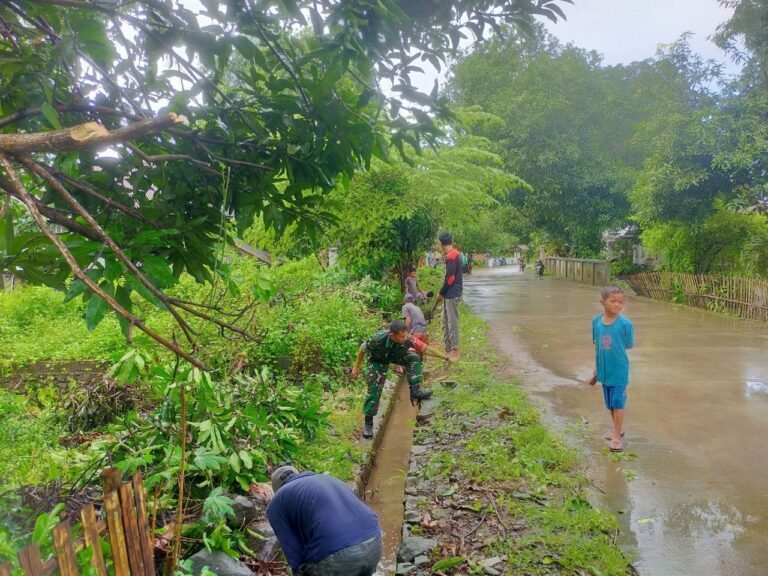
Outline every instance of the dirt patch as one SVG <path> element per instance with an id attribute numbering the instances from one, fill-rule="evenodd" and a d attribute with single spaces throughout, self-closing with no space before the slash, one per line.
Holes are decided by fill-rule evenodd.
<path id="1" fill-rule="evenodd" d="M 73 381 L 83 383 L 102 381 L 109 367 L 108 363 L 90 360 L 72 361 L 52 361 L 39 361 L 16 370 L 13 374 L 7 377 L 0 377 L 0 386 L 11 392 L 18 393 L 26 393 L 30 387 L 36 388 L 42 385 L 53 384 L 61 390 Z"/>

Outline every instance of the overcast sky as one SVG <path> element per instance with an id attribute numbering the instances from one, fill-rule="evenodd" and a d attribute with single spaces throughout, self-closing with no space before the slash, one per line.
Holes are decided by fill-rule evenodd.
<path id="1" fill-rule="evenodd" d="M 732 11 L 721 7 L 717 0 L 574 0 L 574 5 L 561 4 L 566 12 L 567 21 L 548 25 L 549 31 L 565 43 L 571 42 L 580 47 L 602 53 L 606 64 L 628 63 L 653 57 L 659 44 L 671 44 L 683 33 L 689 31 L 694 34 L 691 43 L 693 49 L 704 57 L 724 61 L 725 56 L 707 37 L 714 33 L 718 25 L 729 18 Z"/>

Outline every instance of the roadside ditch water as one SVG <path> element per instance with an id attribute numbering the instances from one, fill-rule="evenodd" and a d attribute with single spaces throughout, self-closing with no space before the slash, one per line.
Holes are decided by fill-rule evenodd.
<path id="1" fill-rule="evenodd" d="M 393 399 L 394 405 L 384 427 L 379 447 L 376 453 L 372 469 L 364 491 L 363 499 L 378 514 L 383 534 L 383 554 L 378 575 L 383 576 L 395 573 L 397 552 L 401 541 L 404 512 L 404 500 L 405 486 L 413 437 L 413 428 L 418 410 L 410 404 L 408 387 L 404 379 L 400 379 Z"/>

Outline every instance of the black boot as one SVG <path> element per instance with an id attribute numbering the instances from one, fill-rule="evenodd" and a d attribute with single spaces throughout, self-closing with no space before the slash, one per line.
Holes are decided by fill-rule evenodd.
<path id="1" fill-rule="evenodd" d="M 418 385 L 414 385 L 410 387 L 410 396 L 411 402 L 414 406 L 424 400 L 431 398 L 432 394 L 432 390 L 421 390 Z"/>
<path id="2" fill-rule="evenodd" d="M 363 431 L 362 435 L 364 439 L 369 439 L 373 437 L 373 417 L 369 416 L 366 416 L 365 419 Z"/>

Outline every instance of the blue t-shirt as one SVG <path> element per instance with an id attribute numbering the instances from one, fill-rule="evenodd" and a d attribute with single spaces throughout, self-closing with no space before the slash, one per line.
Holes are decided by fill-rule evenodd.
<path id="1" fill-rule="evenodd" d="M 288 563 L 295 573 L 301 564 L 317 562 L 338 551 L 379 536 L 381 532 L 376 514 L 358 498 L 348 486 L 333 476 L 305 472 L 293 476 L 276 492 L 267 509 L 267 516 L 285 554 Z"/>
<path id="2" fill-rule="evenodd" d="M 613 323 L 609 325 L 603 324 L 602 315 L 597 315 L 592 322 L 592 337 L 596 350 L 597 381 L 606 386 L 627 386 L 629 382 L 629 360 L 626 349 L 631 349 L 634 345 L 634 329 L 631 321 L 620 314 Z"/>

